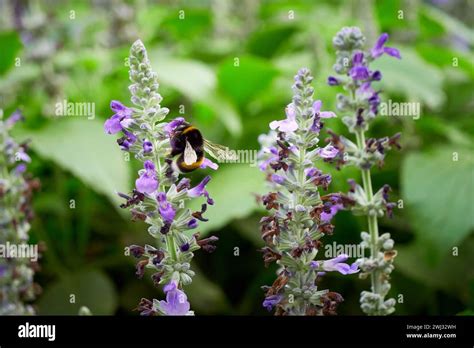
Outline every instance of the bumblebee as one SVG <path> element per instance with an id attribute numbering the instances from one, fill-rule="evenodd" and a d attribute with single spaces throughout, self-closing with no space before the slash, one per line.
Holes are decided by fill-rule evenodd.
<path id="1" fill-rule="evenodd" d="M 203 163 L 205 159 L 205 153 L 208 153 L 210 156 L 219 161 L 231 161 L 236 159 L 236 156 L 231 154 L 228 147 L 212 143 L 203 137 L 201 133 L 197 128 L 186 122 L 184 122 L 175 129 L 171 135 L 170 141 L 171 149 L 170 157 L 174 158 L 174 164 L 180 172 L 185 173 L 191 172 L 199 168 Z"/>

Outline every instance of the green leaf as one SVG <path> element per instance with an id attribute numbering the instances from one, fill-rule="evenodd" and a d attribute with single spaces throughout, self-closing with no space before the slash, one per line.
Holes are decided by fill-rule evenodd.
<path id="1" fill-rule="evenodd" d="M 117 206 L 122 201 L 115 192 L 120 191 L 128 191 L 130 187 L 130 177 L 128 165 L 116 143 L 114 137 L 104 133 L 102 121 L 84 119 L 62 119 L 50 123 L 45 127 L 34 131 L 30 130 L 21 136 L 32 138 L 31 147 L 42 157 L 53 161 L 79 178 L 97 192 L 104 194 Z"/>
<path id="2" fill-rule="evenodd" d="M 258 58 L 250 56 L 241 56 L 223 62 L 218 69 L 218 83 L 221 90 L 232 98 L 238 106 L 242 106 L 247 104 L 256 99 L 258 95 L 265 92 L 266 88 L 270 85 L 272 81 L 278 74 L 278 70 L 268 61 Z M 238 65 L 235 63 L 238 58 Z"/>
<path id="3" fill-rule="evenodd" d="M 248 164 L 221 164 L 216 173 L 211 174 L 212 178 L 207 188 L 211 196 L 215 202 L 214 206 L 209 206 L 205 216 L 209 221 L 200 223 L 199 230 L 203 235 L 212 230 L 216 230 L 224 226 L 234 219 L 242 218 L 247 216 L 258 208 L 254 194 L 262 194 L 265 190 L 264 174 L 260 172 L 258 168 L 254 166 L 252 167 Z M 200 210 L 202 201 L 194 198 L 189 207 L 194 210 Z"/>
<path id="4" fill-rule="evenodd" d="M 398 254 L 395 260 L 395 272 L 399 271 L 427 286 L 443 290 L 462 299 L 466 304 L 470 301 L 469 294 L 469 281 L 474 279 L 474 270 L 471 265 L 474 264 L 474 255 L 472 251 L 474 247 L 474 238 L 469 238 L 459 245 L 458 254 L 454 255 L 451 253 L 445 256 L 437 264 L 433 264 L 430 260 L 426 260 L 425 254 L 426 244 L 422 241 L 418 241 L 408 246 L 396 247 Z"/>
<path id="5" fill-rule="evenodd" d="M 47 287 L 38 302 L 40 315 L 77 315 L 80 307 L 87 306 L 94 315 L 109 315 L 114 314 L 117 304 L 117 295 L 113 284 L 109 278 L 102 271 L 90 270 L 67 275 L 63 278 Z M 71 303 L 71 296 L 74 296 L 75 303 Z"/>
<path id="6" fill-rule="evenodd" d="M 407 156 L 402 167 L 402 190 L 407 210 L 412 217 L 412 220 L 418 239 L 427 242 L 427 247 L 432 246 L 438 254 L 445 255 L 454 247 L 459 247 L 459 243 L 474 229 L 474 206 L 472 202 L 474 195 L 474 159 L 469 148 L 458 147 L 456 148 L 440 147 L 429 153 L 414 153 Z"/>
<path id="7" fill-rule="evenodd" d="M 383 30 L 387 30 L 393 28 L 407 27 L 409 21 L 399 19 L 399 11 L 405 8 L 405 5 L 402 0 L 392 0 L 388 1 L 374 1 L 375 12 L 380 25 Z"/>
<path id="8" fill-rule="evenodd" d="M 198 61 L 173 58 L 159 54 L 158 50 L 150 53 L 150 60 L 152 65 L 158 76 L 158 81 L 162 86 L 171 87 L 175 89 L 187 97 L 192 100 L 200 100 L 210 95 L 216 86 L 216 78 L 214 72 L 206 65 Z"/>
<path id="9" fill-rule="evenodd" d="M 18 53 L 22 46 L 20 39 L 19 34 L 15 32 L 4 32 L 0 34 L 0 47 L 2 48 L 2 52 L 0 55 L 0 75 L 4 74 L 13 64 L 16 57 Z"/>
<path id="10" fill-rule="evenodd" d="M 467 53 L 452 50 L 448 48 L 441 50 L 436 46 L 429 44 L 423 43 L 423 42 L 416 46 L 417 52 L 427 61 L 438 66 L 452 69 L 452 71 L 458 67 L 453 67 L 454 60 L 455 58 L 459 68 L 465 73 L 469 74 L 474 79 L 474 59 L 472 55 Z"/>
<path id="11" fill-rule="evenodd" d="M 188 7 L 184 10 L 176 7 L 173 11 L 169 7 L 166 12 L 170 14 L 165 18 L 161 24 L 161 30 L 165 30 L 171 33 L 174 38 L 179 42 L 188 41 L 195 41 L 206 36 L 206 32 L 210 26 L 211 20 L 211 12 L 207 9 L 203 8 L 201 9 Z M 150 23 L 146 23 L 146 27 L 150 25 Z"/>
<path id="12" fill-rule="evenodd" d="M 438 68 L 428 64 L 411 48 L 397 46 L 400 50 L 402 57 L 401 61 L 387 55 L 382 56 L 373 63 L 373 68 L 382 72 L 383 77 L 381 82 L 383 90 L 386 90 L 404 95 L 407 99 L 424 103 L 431 108 L 437 108 L 443 104 L 445 97 L 443 90 L 443 74 Z"/>

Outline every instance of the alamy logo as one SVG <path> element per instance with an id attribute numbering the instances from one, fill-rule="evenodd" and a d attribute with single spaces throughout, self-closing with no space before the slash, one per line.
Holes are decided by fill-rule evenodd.
<path id="1" fill-rule="evenodd" d="M 38 259 L 38 244 L 13 244 L 7 241 L 5 244 L 0 244 L 0 258 L 24 258 L 29 259 L 35 263 Z"/>
<path id="2" fill-rule="evenodd" d="M 41 325 L 29 324 L 29 322 L 24 323 L 26 324 L 18 326 L 18 338 L 46 338 L 50 341 L 55 341 L 55 325 Z"/>
<path id="3" fill-rule="evenodd" d="M 55 104 L 55 115 L 59 117 L 71 116 L 86 117 L 90 120 L 95 118 L 95 103 L 85 102 L 68 102 L 65 98 L 64 100 Z"/>
<path id="4" fill-rule="evenodd" d="M 415 120 L 418 120 L 420 117 L 420 103 L 416 102 L 394 102 L 390 99 L 386 102 L 380 103 L 379 110 L 381 116 L 392 116 L 411 117 Z"/>

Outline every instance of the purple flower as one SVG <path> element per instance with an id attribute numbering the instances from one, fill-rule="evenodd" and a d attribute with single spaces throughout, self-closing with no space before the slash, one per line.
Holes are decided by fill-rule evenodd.
<path id="1" fill-rule="evenodd" d="M 166 134 L 169 135 L 174 132 L 174 130 L 185 122 L 185 119 L 182 117 L 178 117 L 173 120 L 165 125 L 163 129 Z"/>
<path id="2" fill-rule="evenodd" d="M 31 162 L 31 158 L 29 156 L 25 151 L 23 148 L 19 148 L 18 152 L 16 154 L 16 158 L 19 160 L 26 162 Z"/>
<path id="3" fill-rule="evenodd" d="M 166 195 L 164 192 L 160 192 L 157 194 L 157 198 L 159 205 L 159 210 L 160 214 L 165 222 L 171 224 L 176 214 L 176 210 L 173 207 L 171 203 L 167 201 Z"/>
<path id="4" fill-rule="evenodd" d="M 311 178 L 319 174 L 321 174 L 321 171 L 318 169 L 314 167 L 310 167 L 312 168 L 306 168 L 304 171 L 305 175 L 309 178 Z"/>
<path id="5" fill-rule="evenodd" d="M 380 103 L 380 101 L 379 92 L 374 92 L 370 98 L 368 100 L 368 104 L 369 102 L 371 112 L 372 112 L 375 114 L 379 113 L 378 112 L 378 107 Z"/>
<path id="6" fill-rule="evenodd" d="M 187 192 L 189 197 L 193 198 L 201 196 L 205 196 L 207 199 L 207 203 L 213 206 L 214 202 L 206 189 L 206 186 L 211 179 L 211 177 L 210 176 L 206 176 L 198 185 L 191 189 Z"/>
<path id="7" fill-rule="evenodd" d="M 137 138 L 134 134 L 126 130 L 123 130 L 124 136 L 118 139 L 117 138 L 117 142 L 120 146 L 122 150 L 128 151 L 132 145 L 136 142 Z"/>
<path id="8" fill-rule="evenodd" d="M 371 50 L 371 55 L 373 58 L 377 58 L 384 54 L 385 53 L 396 58 L 401 59 L 401 57 L 400 53 L 397 49 L 389 47 L 384 46 L 389 37 L 388 33 L 383 33 L 378 39 L 374 46 Z"/>
<path id="9" fill-rule="evenodd" d="M 320 110 L 322 106 L 322 102 L 320 100 L 316 100 L 313 104 L 312 108 L 313 108 L 315 115 L 316 115 L 320 118 L 332 118 L 336 117 L 335 112 L 321 111 Z"/>
<path id="10" fill-rule="evenodd" d="M 148 153 L 152 152 L 153 148 L 153 144 L 149 141 L 148 140 L 144 140 L 142 145 L 144 153 Z"/>
<path id="11" fill-rule="evenodd" d="M 331 181 L 331 176 L 328 174 L 322 174 L 322 173 L 319 169 L 312 167 L 310 168 L 305 168 L 304 172 L 308 180 L 312 182 L 317 186 L 321 186 L 325 191 L 328 187 Z"/>
<path id="12" fill-rule="evenodd" d="M 353 66 L 349 72 L 350 76 L 355 80 L 367 80 L 369 77 L 369 71 L 367 67 L 363 65 L 364 54 L 362 52 L 359 52 L 355 53 L 352 59 Z"/>
<path id="13" fill-rule="evenodd" d="M 283 176 L 275 174 L 272 174 L 271 179 L 273 182 L 281 185 L 282 184 L 285 182 L 285 178 Z"/>
<path id="14" fill-rule="evenodd" d="M 208 167 L 214 170 L 217 170 L 219 168 L 218 164 L 217 164 L 206 158 L 204 158 L 202 163 L 199 167 L 203 169 Z"/>
<path id="15" fill-rule="evenodd" d="M 365 82 L 360 85 L 360 87 L 356 90 L 356 94 L 360 99 L 364 99 L 368 98 L 375 93 L 374 89 L 372 87 L 370 82 Z"/>
<path id="16" fill-rule="evenodd" d="M 4 276 L 6 274 L 8 269 L 7 265 L 0 265 L 0 278 Z"/>
<path id="17" fill-rule="evenodd" d="M 279 159 L 278 151 L 276 147 L 271 147 L 269 148 L 264 148 L 263 151 L 264 154 L 268 154 L 269 157 L 261 162 L 259 165 L 259 169 L 262 171 L 265 171 L 270 163 L 276 161 L 280 160 Z"/>
<path id="18" fill-rule="evenodd" d="M 341 254 L 335 258 L 324 261 L 322 263 L 318 262 L 318 267 L 322 268 L 322 270 L 327 271 L 337 271 L 345 275 L 360 272 L 356 263 L 354 263 L 351 265 L 344 263 L 349 257 L 347 254 Z"/>
<path id="19" fill-rule="evenodd" d="M 195 218 L 191 219 L 188 223 L 188 225 L 189 229 L 193 229 L 198 227 L 197 219 L 193 219 Z"/>
<path id="20" fill-rule="evenodd" d="M 7 127 L 11 127 L 19 121 L 25 119 L 19 110 L 16 110 L 5 122 L 5 123 Z"/>
<path id="21" fill-rule="evenodd" d="M 382 75 L 380 71 L 376 70 L 378 71 L 373 72 L 370 77 L 372 81 L 380 81 L 382 79 Z"/>
<path id="22" fill-rule="evenodd" d="M 283 298 L 284 297 L 280 294 L 276 294 L 278 295 L 271 295 L 265 298 L 262 305 L 269 311 L 271 311 L 275 305 L 276 306 Z"/>
<path id="23" fill-rule="evenodd" d="M 158 186 L 158 181 L 156 175 L 155 167 L 152 161 L 148 160 L 144 162 L 144 170 L 136 181 L 136 188 L 139 192 L 144 193 L 148 193 L 150 194 L 157 190 Z"/>
<path id="24" fill-rule="evenodd" d="M 14 172 L 16 175 L 20 175 L 26 171 L 26 165 L 23 163 L 19 164 L 19 165 L 15 167 Z"/>
<path id="25" fill-rule="evenodd" d="M 106 121 L 104 125 L 104 129 L 106 133 L 111 134 L 115 134 L 122 130 L 125 127 L 129 125 L 132 120 L 132 116 L 133 112 L 132 109 L 128 108 L 118 101 L 113 100 L 110 105 L 111 109 L 116 113 L 108 119 Z"/>
<path id="26" fill-rule="evenodd" d="M 272 130 L 279 129 L 279 131 L 287 133 L 292 132 L 294 132 L 297 128 L 298 130 L 298 125 L 296 121 L 296 110 L 295 106 L 292 103 L 287 106 L 285 110 L 287 118 L 283 120 L 279 121 L 273 121 L 270 123 L 270 127 Z"/>
<path id="27" fill-rule="evenodd" d="M 331 159 L 335 157 L 338 153 L 339 152 L 338 149 L 333 146 L 329 144 L 322 148 L 318 148 L 316 151 L 317 154 L 322 158 L 327 159 Z"/>
<path id="28" fill-rule="evenodd" d="M 321 118 L 331 118 L 336 117 L 335 112 L 320 111 L 322 104 L 321 100 L 317 100 L 313 103 L 312 107 L 313 115 L 314 113 L 313 123 L 310 129 L 312 132 L 319 133 L 322 127 Z"/>
<path id="29" fill-rule="evenodd" d="M 321 221 L 324 222 L 330 222 L 331 219 L 335 216 L 338 211 L 343 209 L 344 207 L 343 205 L 339 203 L 340 204 L 335 204 L 330 206 L 330 210 L 329 212 L 323 211 L 320 216 Z"/>
<path id="30" fill-rule="evenodd" d="M 159 301 L 160 307 L 166 315 L 173 316 L 178 316 L 187 315 L 190 309 L 190 304 L 187 300 L 186 294 L 181 290 L 177 288 L 177 284 L 174 280 L 169 283 L 163 289 L 166 294 L 166 301 Z"/>

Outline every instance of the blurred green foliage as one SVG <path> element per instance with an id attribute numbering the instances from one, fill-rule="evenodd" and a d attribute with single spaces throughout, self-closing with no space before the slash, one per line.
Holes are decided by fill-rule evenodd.
<path id="1" fill-rule="evenodd" d="M 383 100 L 420 102 L 422 111 L 420 120 L 404 117 L 379 117 L 369 134 L 379 137 L 402 131 L 403 151 L 390 153 L 383 169 L 374 171 L 374 186 L 391 184 L 396 200 L 402 199 L 403 209 L 396 209 L 394 218 L 381 220 L 381 231 L 391 233 L 400 251 L 396 259 L 392 293 L 404 301 L 397 306 L 397 314 L 472 314 L 474 310 L 474 179 L 473 144 L 474 136 L 473 3 L 468 0 L 442 1 L 399 0 L 307 1 L 204 0 L 196 1 L 51 1 L 19 0 L 0 3 L 0 105 L 7 114 L 20 106 L 27 120 L 17 131 L 18 139 L 30 139 L 34 158 L 29 170 L 42 181 L 43 190 L 36 197 L 32 241 L 43 240 L 48 245 L 37 278 L 45 290 L 39 301 L 40 314 L 77 314 L 79 306 L 88 306 L 94 314 L 130 314 L 141 297 L 159 297 L 150 280 L 136 280 L 132 258 L 124 256 L 125 245 L 151 242 L 142 223 L 130 221 L 125 211 L 119 210 L 116 191 L 127 192 L 133 185 L 138 163 L 128 162 L 110 137 L 103 134 L 102 123 L 111 113 L 108 107 L 110 100 L 129 101 L 127 60 L 129 45 L 139 37 L 145 44 L 160 81 L 163 104 L 171 109 L 171 118 L 182 112 L 210 139 L 237 149 L 258 149 L 257 135 L 267 132 L 269 121 L 284 118 L 284 107 L 290 102 L 292 77 L 300 67 L 307 66 L 315 73 L 316 98 L 323 100 L 325 110 L 334 110 L 337 90 L 324 84 L 333 64 L 332 36 L 343 26 L 359 25 L 365 32 L 371 45 L 381 31 L 390 33 L 390 46 L 400 48 L 403 60 L 380 59 L 377 63 L 384 77 L 380 84 Z M 254 195 L 265 191 L 264 177 L 255 166 L 222 164 L 208 187 L 217 204 L 208 210 L 209 221 L 200 232 L 216 234 L 220 239 L 215 254 L 196 256 L 198 272 L 188 294 L 197 314 L 264 314 L 261 286 L 273 282 L 275 268 L 265 269 L 258 249 L 261 245 L 258 222 L 264 212 L 257 206 Z M 359 292 L 367 287 L 367 281 L 330 274 L 322 285 L 345 295 L 340 314 L 359 314 Z M 337 216 L 335 234 L 328 242 L 357 243 L 366 222 L 344 211 Z M 95 103 L 96 118 L 55 116 L 55 104 L 62 101 Z M 330 191 L 347 191 L 346 179 L 359 176 L 351 167 L 338 171 L 322 162 L 319 167 L 334 176 Z M 340 132 L 344 130 L 339 119 L 327 121 L 328 127 Z M 192 180 L 200 179 L 202 172 L 192 174 Z M 75 294 L 75 304 L 70 303 L 70 294 Z"/>

